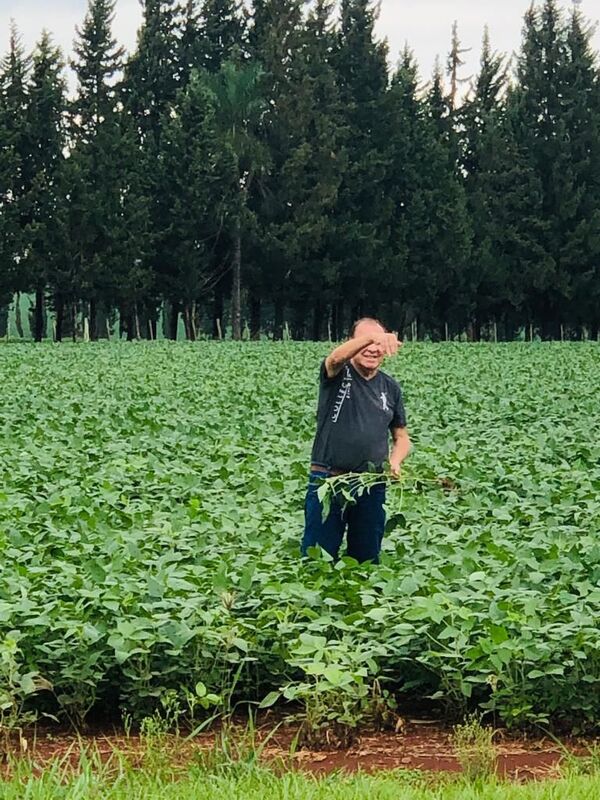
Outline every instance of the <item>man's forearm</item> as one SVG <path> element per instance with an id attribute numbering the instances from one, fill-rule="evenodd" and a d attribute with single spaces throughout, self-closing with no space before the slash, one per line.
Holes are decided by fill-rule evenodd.
<path id="1" fill-rule="evenodd" d="M 377 339 L 373 336 L 360 336 L 362 337 L 353 338 L 343 343 L 334 349 L 329 355 L 326 360 L 326 365 L 327 371 L 330 376 L 337 373 L 342 367 L 362 350 L 372 344 Z"/>
<path id="2" fill-rule="evenodd" d="M 389 461 L 392 466 L 399 466 L 406 458 L 409 454 L 412 446 L 409 436 L 405 429 L 395 429 L 398 431 L 402 430 L 402 433 L 395 433 L 392 447 L 390 451 Z"/>
<path id="3" fill-rule="evenodd" d="M 393 444 L 390 454 L 390 460 L 394 460 L 398 463 L 402 463 L 409 454 L 411 449 L 411 445 L 410 441 L 407 437 Z"/>

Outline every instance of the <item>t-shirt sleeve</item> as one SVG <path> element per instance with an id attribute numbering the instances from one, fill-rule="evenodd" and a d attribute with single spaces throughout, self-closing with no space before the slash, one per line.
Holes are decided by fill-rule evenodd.
<path id="1" fill-rule="evenodd" d="M 403 428 L 407 426 L 406 414 L 403 401 L 402 392 L 400 386 L 397 386 L 396 391 L 393 417 L 390 423 L 390 429 L 399 428 Z"/>
<path id="2" fill-rule="evenodd" d="M 326 359 L 323 359 L 320 368 L 319 377 L 319 381 L 320 385 L 330 385 L 334 382 L 340 378 L 340 373 L 330 378 L 327 373 L 326 366 Z"/>

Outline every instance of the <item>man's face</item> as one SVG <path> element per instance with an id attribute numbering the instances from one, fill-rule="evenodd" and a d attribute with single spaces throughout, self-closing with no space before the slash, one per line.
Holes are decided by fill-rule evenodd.
<path id="1" fill-rule="evenodd" d="M 385 352 L 383 347 L 377 344 L 371 344 L 358 353 L 353 359 L 356 365 L 367 371 L 373 371 L 379 368 L 384 359 Z M 363 336 L 379 336 L 385 333 L 384 329 L 380 325 L 370 322 L 365 322 L 358 325 L 353 338 L 359 338 Z"/>

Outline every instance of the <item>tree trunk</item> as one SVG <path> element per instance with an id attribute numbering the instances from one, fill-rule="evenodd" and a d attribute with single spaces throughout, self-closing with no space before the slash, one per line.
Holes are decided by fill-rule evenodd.
<path id="1" fill-rule="evenodd" d="M 239 218 L 236 222 L 234 234 L 234 247 L 232 271 L 232 290 L 231 305 L 232 327 L 232 336 L 235 341 L 240 341 L 242 332 L 241 323 L 241 260 L 242 256 L 241 239 L 241 229 Z"/>
<path id="2" fill-rule="evenodd" d="M 343 301 L 340 300 L 335 302 L 332 307 L 332 337 L 334 341 L 340 341 L 344 338 L 345 332 L 344 305 Z"/>
<path id="3" fill-rule="evenodd" d="M 364 306 L 362 301 L 359 301 L 353 305 L 351 309 L 351 324 L 354 324 L 358 320 L 364 317 Z"/>
<path id="4" fill-rule="evenodd" d="M 139 320 L 140 330 L 142 338 L 151 341 L 156 338 L 156 334 L 157 316 L 156 309 L 153 304 L 144 302 L 138 309 L 139 313 Z"/>
<path id="5" fill-rule="evenodd" d="M 195 341 L 196 337 L 195 333 L 195 328 L 193 320 L 193 304 L 186 303 L 184 306 L 183 313 L 184 322 L 186 337 L 187 341 Z"/>
<path id="6" fill-rule="evenodd" d="M 195 339 L 198 339 L 199 330 L 201 333 L 203 329 L 202 323 L 203 319 L 203 306 L 195 301 L 193 305 L 192 325 L 194 330 Z"/>
<path id="7" fill-rule="evenodd" d="M 469 342 L 479 342 L 481 337 L 480 336 L 480 327 L 477 319 L 469 321 L 467 331 L 467 337 Z"/>
<path id="8" fill-rule="evenodd" d="M 177 341 L 180 309 L 180 304 L 178 301 L 174 301 L 168 304 L 168 313 L 167 334 L 168 340 Z"/>
<path id="9" fill-rule="evenodd" d="M 141 305 L 136 302 L 135 307 L 135 312 L 136 338 L 139 340 L 143 340 L 148 338 L 147 318 L 147 310 L 144 305 Z"/>
<path id="10" fill-rule="evenodd" d="M 305 335 L 307 311 L 304 303 L 299 303 L 294 307 L 294 311 L 292 323 L 292 339 L 296 341 L 304 341 Z"/>
<path id="11" fill-rule="evenodd" d="M 22 323 L 21 309 L 20 302 L 20 293 L 17 293 L 15 301 L 15 324 L 17 332 L 20 338 L 24 338 L 24 333 Z"/>
<path id="12" fill-rule="evenodd" d="M 224 316 L 224 303 L 223 288 L 220 282 L 215 286 L 213 314 L 213 334 L 212 332 L 213 339 L 221 339 L 222 337 L 223 322 Z"/>
<path id="13" fill-rule="evenodd" d="M 34 338 L 35 342 L 42 342 L 45 332 L 45 291 L 43 287 L 37 287 L 35 294 L 34 323 Z"/>
<path id="14" fill-rule="evenodd" d="M 55 342 L 62 342 L 64 323 L 64 302 L 61 296 L 55 296 Z"/>
<path id="15" fill-rule="evenodd" d="M 127 309 L 124 318 L 123 331 L 126 335 L 126 340 L 129 342 L 135 340 L 134 320 L 133 309 Z"/>
<path id="16" fill-rule="evenodd" d="M 197 337 L 196 317 L 197 315 L 196 303 L 195 300 L 192 304 L 190 312 L 190 327 L 193 337 L 193 341 L 196 341 Z"/>
<path id="17" fill-rule="evenodd" d="M 261 324 L 261 299 L 257 294 L 253 294 L 250 299 L 250 336 L 251 340 L 256 341 L 260 340 Z"/>
<path id="18" fill-rule="evenodd" d="M 134 314 L 135 336 L 136 340 L 141 340 L 140 318 L 139 317 L 137 300 L 134 304 Z"/>
<path id="19" fill-rule="evenodd" d="M 95 327 L 92 329 L 92 321 L 90 317 L 90 335 L 97 340 L 98 339 L 110 339 L 110 334 L 109 315 L 103 303 L 97 305 L 96 312 L 95 311 L 96 316 Z"/>
<path id="20" fill-rule="evenodd" d="M 72 334 L 72 341 L 75 343 L 77 340 L 77 306 L 76 302 L 71 302 L 71 312 Z"/>
<path id="21" fill-rule="evenodd" d="M 312 329 L 311 337 L 313 341 L 320 341 L 323 322 L 323 307 L 320 299 L 317 299 L 314 304 L 313 308 Z"/>
<path id="22" fill-rule="evenodd" d="M 118 309 L 119 317 L 119 322 L 118 337 L 121 341 L 123 337 L 127 332 L 128 327 L 127 318 L 127 310 L 125 304 L 120 304 Z"/>
<path id="23" fill-rule="evenodd" d="M 96 341 L 98 337 L 98 303 L 95 297 L 89 300 L 89 337 L 91 341 Z"/>
<path id="24" fill-rule="evenodd" d="M 544 319 L 541 325 L 541 338 L 545 341 L 558 341 L 561 337 L 560 324 L 554 319 Z"/>
<path id="25" fill-rule="evenodd" d="M 3 338 L 8 335 L 8 324 L 9 306 L 0 306 L 0 337 Z"/>
<path id="26" fill-rule="evenodd" d="M 283 301 L 280 299 L 275 300 L 274 313 L 274 317 L 273 340 L 282 340 L 283 338 L 284 313 L 285 307 Z"/>

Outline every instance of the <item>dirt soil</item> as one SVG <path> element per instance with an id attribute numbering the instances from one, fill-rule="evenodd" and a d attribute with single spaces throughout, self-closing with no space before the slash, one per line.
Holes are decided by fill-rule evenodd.
<path id="1" fill-rule="evenodd" d="M 461 766 L 452 744 L 451 728 L 434 721 L 415 720 L 407 721 L 400 733 L 363 733 L 355 745 L 346 750 L 299 750 L 294 754 L 293 761 L 301 769 L 316 773 L 326 773 L 341 769 L 351 772 L 359 770 L 370 772 L 380 770 L 403 769 L 436 772 L 461 772 Z M 566 752 L 584 756 L 593 742 L 563 740 L 560 745 L 549 738 L 521 738 L 510 737 L 499 730 L 495 743 L 497 771 L 499 775 L 518 780 L 534 779 L 558 776 L 560 763 Z M 266 746 L 265 756 L 275 758 L 290 750 L 286 738 L 290 732 L 284 731 L 278 739 L 274 737 L 273 747 Z"/>
<path id="2" fill-rule="evenodd" d="M 437 772 L 460 772 L 461 766 L 452 746 L 450 728 L 433 721 L 415 720 L 407 722 L 399 733 L 363 733 L 352 747 L 346 750 L 322 749 L 316 751 L 300 748 L 290 755 L 290 748 L 297 730 L 291 725 L 282 725 L 270 736 L 275 724 L 266 722 L 259 728 L 256 739 L 263 742 L 262 761 L 318 774 L 341 770 L 352 772 L 359 770 L 370 772 L 381 770 L 401 769 Z M 145 745 L 136 734 L 126 737 L 115 731 L 97 730 L 78 736 L 72 733 L 38 728 L 25 733 L 27 752 L 39 769 L 53 760 L 60 759 L 76 765 L 82 748 L 95 748 L 106 761 L 116 749 L 125 754 L 136 764 L 142 764 Z M 592 741 L 566 739 L 559 744 L 550 738 L 515 738 L 500 731 L 496 736 L 497 770 L 500 775 L 516 780 L 523 780 L 558 777 L 560 763 L 566 752 L 584 756 Z M 198 758 L 200 752 L 209 752 L 215 746 L 215 732 L 202 734 L 186 743 L 183 738 L 169 737 L 167 749 L 171 760 L 182 767 Z M 243 732 L 240 741 L 243 748 Z"/>

